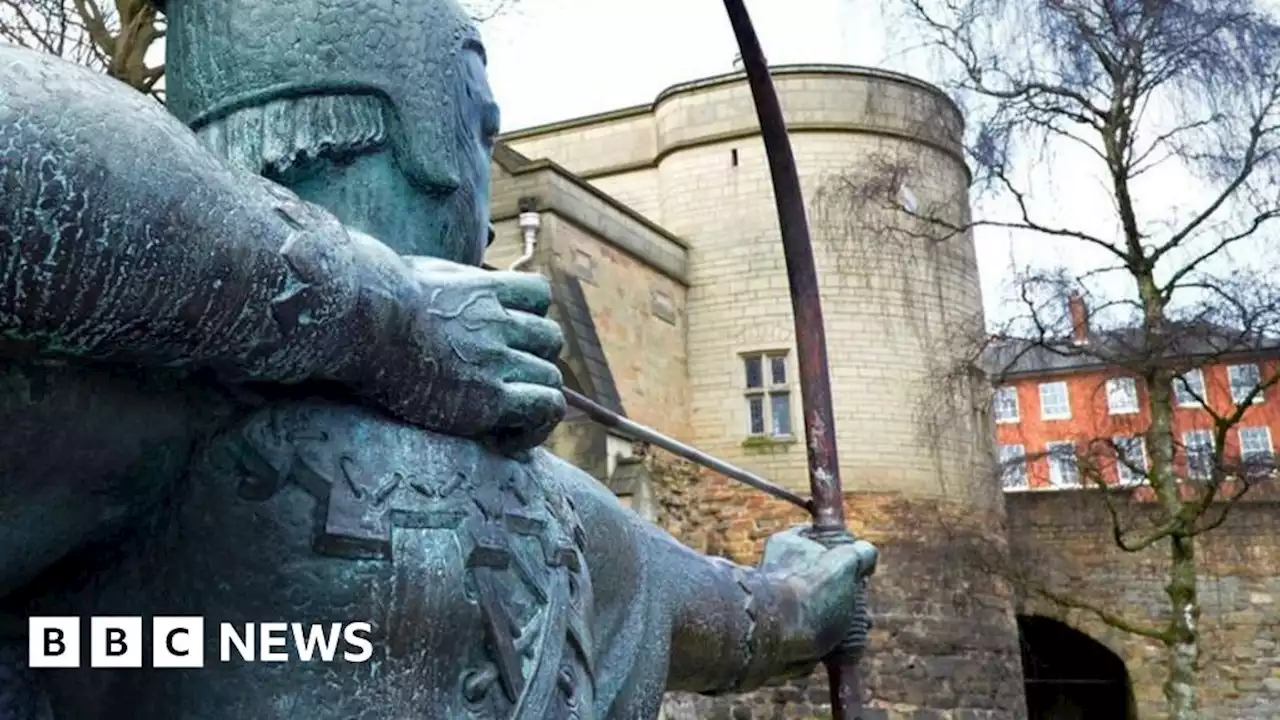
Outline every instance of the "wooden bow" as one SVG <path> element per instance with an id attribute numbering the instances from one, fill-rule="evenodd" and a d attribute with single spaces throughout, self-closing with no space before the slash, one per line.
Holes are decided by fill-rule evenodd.
<path id="1" fill-rule="evenodd" d="M 798 173 L 778 97 L 761 47 L 743 0 L 724 0 L 756 107 L 776 201 L 795 326 L 811 493 L 810 506 L 816 538 L 828 544 L 847 542 L 850 537 L 845 524 L 823 316 L 813 250 Z M 824 660 L 829 676 L 833 719 L 838 720 L 861 720 L 856 654 L 843 648 Z"/>

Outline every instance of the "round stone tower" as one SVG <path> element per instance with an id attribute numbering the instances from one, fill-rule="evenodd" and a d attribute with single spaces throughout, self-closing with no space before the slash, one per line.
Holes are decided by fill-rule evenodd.
<path id="1" fill-rule="evenodd" d="M 1003 497 L 989 469 L 989 431 L 981 392 L 962 371 L 966 343 L 982 326 L 982 302 L 972 237 L 944 231 L 968 221 L 968 174 L 961 148 L 963 120 L 957 106 L 935 87 L 903 75 L 858 67 L 807 65 L 772 68 L 805 194 L 820 278 L 847 516 L 854 530 L 882 547 L 882 564 L 873 581 L 872 603 L 877 625 L 864 666 L 874 717 L 1017 718 L 1025 717 L 1020 657 L 1010 591 L 974 563 L 979 552 L 1005 543 Z M 654 104 L 517 134 L 509 142 L 528 156 L 553 158 L 679 237 L 689 245 L 687 302 L 688 438 L 700 448 L 797 490 L 808 488 L 793 322 L 773 192 L 750 90 L 742 72 L 673 86 L 659 94 Z M 753 490 L 711 479 L 701 502 L 719 518 L 718 551 L 740 562 L 754 562 L 764 537 L 804 515 Z M 824 713 L 826 682 L 812 682 L 742 698 L 696 702 L 735 706 L 732 717 L 810 717 Z"/>
<path id="2" fill-rule="evenodd" d="M 964 441 L 926 436 L 924 394 L 939 390 L 936 375 L 948 365 L 937 342 L 945 333 L 960 334 L 983 310 L 973 246 L 967 236 L 940 242 L 920 237 L 928 223 L 911 223 L 903 205 L 955 221 L 966 214 L 968 177 L 959 142 L 962 120 L 954 104 L 933 87 L 903 75 L 849 67 L 803 66 L 777 68 L 773 76 L 785 113 L 808 207 L 824 305 L 842 466 L 848 490 L 901 492 L 930 498 L 959 496 L 977 502 L 974 472 L 977 446 L 972 422 Z M 690 243 L 689 356 L 694 441 L 712 453 L 762 466 L 772 478 L 798 488 L 808 487 L 802 443 L 791 449 L 784 429 L 802 435 L 798 396 L 790 403 L 791 417 L 775 421 L 772 409 L 784 410 L 785 401 L 768 399 L 772 386 L 796 388 L 792 316 L 774 198 L 750 92 L 742 75 L 677 85 L 661 93 L 654 106 L 662 225 Z M 785 365 L 785 376 L 763 378 L 764 408 L 745 400 L 750 352 Z M 752 434 L 752 413 L 759 431 L 760 408 L 767 428 Z M 743 446 L 743 433 L 763 436 Z M 977 492 L 987 504 L 996 494 Z"/>
<path id="3" fill-rule="evenodd" d="M 960 148 L 963 120 L 957 107 L 940 90 L 911 77 L 862 67 L 794 66 L 773 69 L 808 207 L 825 316 L 841 469 L 851 524 L 882 546 L 884 559 L 873 589 L 879 628 L 867 664 L 867 684 L 882 709 L 995 711 L 1000 718 L 1022 714 L 1021 671 L 1011 599 L 1005 589 L 975 568 L 969 552 L 1003 541 L 1003 500 L 988 468 L 987 430 L 978 387 L 964 387 L 964 343 L 981 327 L 982 301 L 972 238 L 944 231 L 968 220 L 968 171 Z M 690 243 L 690 287 L 687 304 L 691 426 L 697 446 L 799 490 L 808 486 L 788 284 L 771 183 L 750 91 L 742 74 L 672 86 L 654 104 L 662 225 Z M 724 522 L 726 549 L 738 560 L 748 560 L 760 536 L 791 518 L 770 516 L 777 506 L 735 489 L 744 509 Z"/>

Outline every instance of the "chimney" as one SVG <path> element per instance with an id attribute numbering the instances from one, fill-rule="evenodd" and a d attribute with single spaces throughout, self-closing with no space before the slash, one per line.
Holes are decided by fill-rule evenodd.
<path id="1" fill-rule="evenodd" d="M 1072 342 L 1077 345 L 1085 345 L 1089 343 L 1089 337 L 1090 333 L 1088 317 L 1088 309 L 1082 296 L 1078 291 L 1072 291 L 1068 299 L 1068 306 L 1072 327 Z"/>

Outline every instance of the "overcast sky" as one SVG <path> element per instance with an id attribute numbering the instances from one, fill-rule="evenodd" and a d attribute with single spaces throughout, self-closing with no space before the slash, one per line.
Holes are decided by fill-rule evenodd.
<path id="1" fill-rule="evenodd" d="M 491 79 L 503 109 L 505 129 L 513 129 L 651 101 L 660 90 L 672 84 L 731 71 L 737 48 L 721 0 L 649 0 L 641 3 L 618 0 L 519 0 L 518 9 L 484 24 L 482 30 L 490 55 Z M 881 65 L 886 59 L 882 34 L 850 11 L 855 6 L 865 6 L 872 12 L 878 0 L 749 0 L 748 5 L 770 63 L 827 62 Z M 795 10 L 802 4 L 803 16 Z"/>
<path id="2" fill-rule="evenodd" d="M 502 108 L 505 131 L 653 101 L 658 92 L 673 84 L 730 71 L 737 48 L 721 0 L 519 0 L 516 9 L 484 24 L 482 29 L 489 49 L 491 81 Z M 937 82 L 936 58 L 924 52 L 902 23 L 883 17 L 881 0 L 746 0 L 769 61 L 775 64 L 826 62 L 886 67 Z M 1037 220 L 1091 232 L 1102 238 L 1119 236 L 1111 194 L 1103 182 L 1098 161 L 1086 153 L 1068 150 L 1038 163 L 1025 163 L 1023 183 Z M 1012 237 L 1008 232 L 979 228 L 975 234 L 988 321 L 999 318 L 1001 301 L 1010 296 L 1011 266 L 1063 266 L 1081 275 L 1107 263 L 1108 256 L 1077 241 L 1055 242 L 1037 234 Z M 1145 176 L 1137 189 L 1140 211 L 1152 221 L 1172 221 L 1202 207 L 1208 195 L 1174 166 Z M 1123 275 L 1104 289 L 1111 295 L 1133 296 L 1132 280 Z M 1253 264 L 1260 255 L 1256 248 L 1238 261 Z M 983 201 L 980 216 L 999 207 Z"/>
<path id="3" fill-rule="evenodd" d="M 503 128 L 511 130 L 652 101 L 660 90 L 677 83 L 731 71 L 737 48 L 721 0 L 652 0 L 626 3 L 619 0 L 520 0 L 515 10 L 483 24 L 482 31 L 490 55 L 490 78 L 503 112 Z M 770 64 L 835 63 L 888 67 L 930 80 L 933 62 L 921 52 L 913 52 L 911 39 L 882 19 L 879 0 L 748 0 L 747 4 Z M 1009 274 L 1011 246 L 1006 233 L 980 230 L 976 239 L 988 315 L 995 315 Z M 1035 253 L 1050 264 L 1058 259 L 1055 249 L 1044 245 Z M 1030 259 L 1019 253 L 1021 263 Z"/>

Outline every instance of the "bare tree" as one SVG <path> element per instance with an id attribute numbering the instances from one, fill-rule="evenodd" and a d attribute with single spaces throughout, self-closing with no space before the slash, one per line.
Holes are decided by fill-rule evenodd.
<path id="1" fill-rule="evenodd" d="M 141 92 L 163 96 L 162 83 L 164 64 L 157 56 L 166 31 L 164 15 L 156 10 L 152 0 L 0 0 L 0 40 L 59 56 L 102 71 Z M 504 13 L 514 5 L 515 0 L 466 0 L 463 4 L 478 22 L 488 21 Z"/>
<path id="2" fill-rule="evenodd" d="M 965 149 L 980 201 L 976 217 L 956 217 L 957 198 L 935 198 L 933 205 L 903 196 L 904 185 L 929 182 L 917 157 L 886 153 L 869 166 L 830 180 L 819 194 L 818 211 L 847 225 L 827 243 L 849 269 L 889 261 L 901 276 L 917 275 L 950 245 L 969 243 L 976 228 L 1008 233 L 1013 247 L 1059 248 L 1069 260 L 1039 263 L 1019 271 L 995 331 L 959 319 L 921 331 L 950 352 L 962 346 L 963 363 L 938 369 L 939 388 L 953 398 L 981 370 L 998 385 L 1029 372 L 1090 370 L 1134 379 L 1141 408 L 1144 454 L 1110 436 L 1077 437 L 1070 458 L 1057 449 L 1047 461 L 1068 464 L 1107 507 L 1116 546 L 1129 552 L 1167 549 L 1167 611 L 1160 619 L 1131 618 L 1023 574 L 1022 587 L 1064 608 L 1086 611 L 1110 626 L 1161 643 L 1168 663 L 1164 695 L 1173 720 L 1197 719 L 1201 634 L 1197 538 L 1224 524 L 1235 502 L 1264 478 L 1275 478 L 1274 453 L 1242 453 L 1234 439 L 1254 402 L 1280 382 L 1280 268 L 1275 264 L 1280 197 L 1280 22 L 1256 0 L 890 0 L 941 66 L 945 87 L 963 104 L 969 124 Z M 1194 369 L 1231 362 L 1247 363 L 1259 371 L 1233 379 L 1230 402 L 1208 397 Z M 1202 405 L 1212 440 L 1188 447 L 1175 428 L 1175 410 L 1190 400 Z M 1052 176 L 1066 166 L 1081 167 L 1087 188 L 1055 186 Z M 1139 513 L 1121 505 L 1136 494 L 1147 501 Z M 1082 329 L 1078 301 L 1087 298 L 1090 314 Z M 1095 185 L 1100 203 L 1086 197 Z"/>
<path id="3" fill-rule="evenodd" d="M 163 64 L 148 64 L 148 52 L 165 36 L 164 20 L 149 0 L 0 0 L 0 39 L 16 44 L 56 55 L 98 69 L 144 93 L 153 93 L 163 74 Z"/>
<path id="4" fill-rule="evenodd" d="M 481 23 L 492 20 L 510 11 L 516 5 L 516 0 L 463 0 L 462 4 L 476 22 Z"/>

